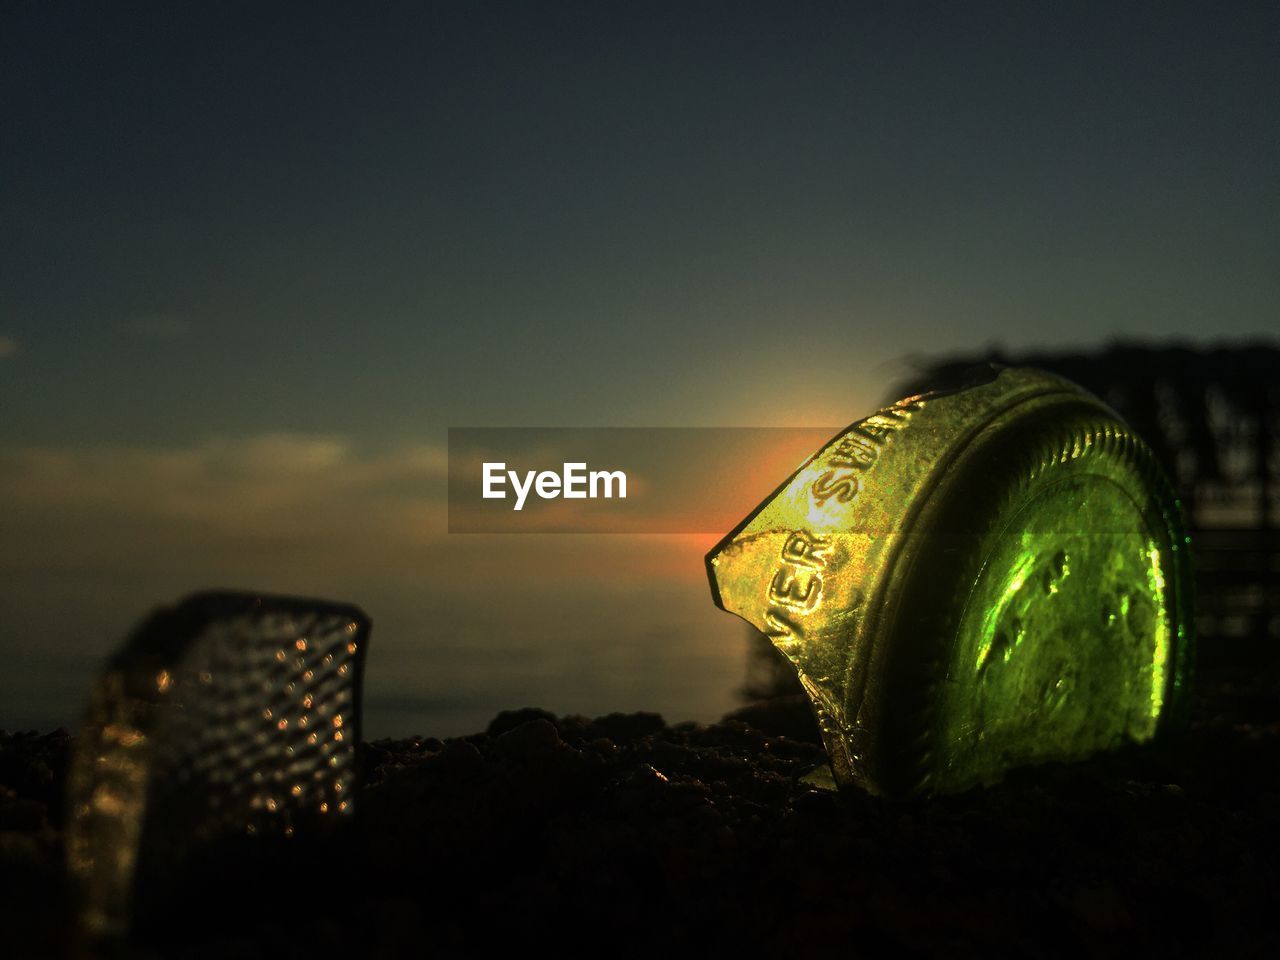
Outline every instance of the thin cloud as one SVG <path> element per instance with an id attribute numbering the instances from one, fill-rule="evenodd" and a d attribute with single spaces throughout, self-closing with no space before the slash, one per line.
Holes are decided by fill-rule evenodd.
<path id="1" fill-rule="evenodd" d="M 121 324 L 122 332 L 136 337 L 160 340 L 169 340 L 181 338 L 189 334 L 195 327 L 194 321 L 184 316 L 167 314 L 135 316 Z"/>
<path id="2" fill-rule="evenodd" d="M 635 586 L 637 576 L 648 582 L 706 583 L 701 557 L 717 538 L 599 536 L 590 538 L 453 536 L 447 533 L 447 451 L 443 445 L 408 443 L 369 453 L 340 436 L 272 433 L 164 446 L 118 445 L 0 446 L 0 503 L 7 504 L 14 542 L 25 543 L 25 550 L 0 556 L 0 607 L 5 599 L 4 576 L 17 572 L 56 578 L 76 571 L 118 571 L 141 577 L 177 571 L 192 584 L 238 582 L 286 585 L 365 577 L 442 591 L 476 603 L 496 583 L 511 586 L 589 581 Z"/>
<path id="3" fill-rule="evenodd" d="M 306 435 L 266 434 L 233 439 L 219 438 L 182 446 L 0 447 L 0 499 L 36 516 L 68 512 L 82 517 L 172 523 L 191 529 L 238 537 L 328 535 L 374 526 L 385 536 L 415 540 L 444 525 L 445 453 L 427 446 L 408 445 L 375 455 L 359 455 L 340 437 Z"/>

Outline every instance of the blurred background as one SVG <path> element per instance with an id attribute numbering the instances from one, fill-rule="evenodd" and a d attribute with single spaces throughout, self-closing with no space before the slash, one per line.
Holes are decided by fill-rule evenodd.
<path id="1" fill-rule="evenodd" d="M 814 426 L 849 423 L 897 392 L 989 359 L 1043 362 L 1099 390 L 1158 443 L 1202 529 L 1210 580 L 1205 628 L 1226 635 L 1274 631 L 1275 351 L 1280 270 L 1280 16 L 1273 5 L 1163 3 L 1031 5 L 906 3 L 875 12 L 857 5 L 440 3 L 359 10 L 346 6 L 5 4 L 0 23 L 0 541 L 0 728 L 46 728 L 74 722 L 93 671 L 145 610 L 203 586 L 241 587 L 358 602 L 374 619 L 365 704 L 368 735 L 470 733 L 500 709 L 532 704 L 561 713 L 651 709 L 672 719 L 713 719 L 739 702 L 750 644 L 740 623 L 712 607 L 701 562 L 717 535 L 450 535 L 445 530 L 446 429 L 452 426 Z M 746 512 L 773 488 L 737 483 L 728 464 L 724 492 Z"/>

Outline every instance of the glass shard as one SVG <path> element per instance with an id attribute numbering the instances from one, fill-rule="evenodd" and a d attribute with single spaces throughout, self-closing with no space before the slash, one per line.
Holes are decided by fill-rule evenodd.
<path id="1" fill-rule="evenodd" d="M 289 837 L 347 817 L 352 813 L 356 747 L 360 736 L 360 692 L 369 621 L 358 608 L 315 601 L 230 592 L 199 593 L 146 619 L 108 664 L 91 692 L 85 726 L 75 745 L 69 777 L 68 859 L 83 896 L 82 924 L 92 937 L 119 936 L 127 931 L 143 899 L 166 886 L 181 863 L 232 837 Z"/>
<path id="2" fill-rule="evenodd" d="M 707 556 L 715 601 L 765 633 L 795 668 L 817 717 L 837 781 L 891 796 L 956 791 L 994 781 L 1015 765 L 1083 757 L 1093 752 L 1152 739 L 1185 708 L 1193 639 L 1189 556 L 1178 500 L 1150 450 L 1114 412 L 1076 385 L 1036 370 L 1006 369 L 993 379 L 962 390 L 911 397 L 865 418 L 831 440 Z"/>

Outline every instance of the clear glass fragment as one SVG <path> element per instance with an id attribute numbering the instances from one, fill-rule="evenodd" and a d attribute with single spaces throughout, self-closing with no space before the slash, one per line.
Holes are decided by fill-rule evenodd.
<path id="1" fill-rule="evenodd" d="M 299 830 L 314 831 L 352 814 L 356 748 L 360 738 L 360 692 L 369 621 L 358 608 L 315 601 L 231 592 L 200 593 L 150 615 L 109 662 L 91 691 L 85 726 L 76 742 L 70 768 L 67 846 L 70 871 L 81 887 L 83 927 L 92 938 L 124 935 L 138 911 L 138 890 L 162 888 L 181 862 L 231 837 L 291 837 Z"/>

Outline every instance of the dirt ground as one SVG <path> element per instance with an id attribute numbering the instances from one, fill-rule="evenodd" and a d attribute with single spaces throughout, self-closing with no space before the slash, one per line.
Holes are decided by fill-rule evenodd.
<path id="1" fill-rule="evenodd" d="M 1226 669 L 1201 673 L 1190 727 L 1180 739 L 1075 764 L 1023 770 L 995 788 L 906 804 L 816 790 L 799 779 L 824 758 L 805 704 L 792 696 L 755 704 L 713 725 L 667 725 L 655 714 L 560 718 L 532 709 L 501 713 L 482 734 L 447 741 L 417 737 L 365 744 L 359 816 L 338 836 L 225 848 L 210 866 L 152 888 L 134 940 L 109 951 L 122 956 L 468 956 L 499 948 L 629 956 L 664 951 L 791 955 L 828 949 L 869 956 L 1081 955 L 1280 956 L 1280 877 L 1280 688 L 1271 669 Z M 63 782 L 69 735 L 0 734 L 0 925 L 16 956 L 60 955 L 77 949 L 61 844 Z"/>

